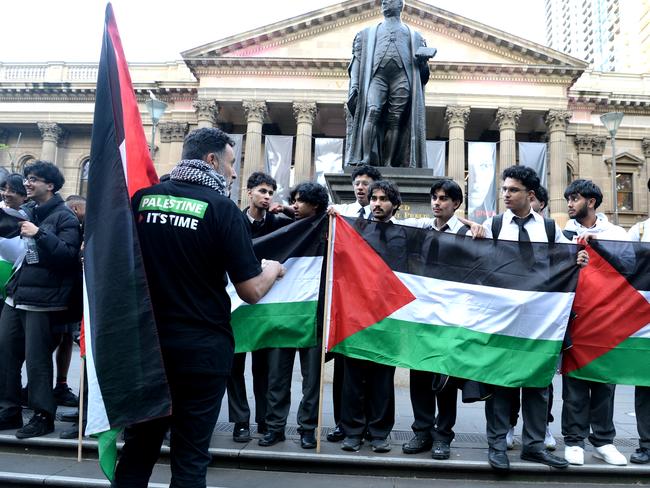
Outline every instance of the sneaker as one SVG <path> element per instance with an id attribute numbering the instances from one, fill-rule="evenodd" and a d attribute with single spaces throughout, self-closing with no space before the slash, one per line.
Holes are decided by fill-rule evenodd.
<path id="1" fill-rule="evenodd" d="M 625 456 L 619 452 L 613 444 L 607 444 L 607 445 L 596 447 L 593 456 L 598 459 L 605 461 L 606 463 L 618 466 L 622 466 L 627 465 L 627 460 Z"/>
<path id="2" fill-rule="evenodd" d="M 15 436 L 19 439 L 23 439 L 41 436 L 48 434 L 54 431 L 54 421 L 53 417 L 43 412 L 38 412 L 33 415 L 28 424 L 16 431 Z"/>
<path id="3" fill-rule="evenodd" d="M 584 449 L 579 446 L 565 446 L 564 458 L 572 465 L 584 465 Z"/>
<path id="4" fill-rule="evenodd" d="M 78 407 L 78 398 L 72 391 L 68 386 L 67 383 L 59 383 L 53 390 L 53 394 L 55 401 L 58 406 L 74 407 Z"/>
<path id="5" fill-rule="evenodd" d="M 506 446 L 508 450 L 512 450 L 514 447 L 514 437 L 515 429 L 513 425 L 508 431 L 506 435 Z"/>
<path id="6" fill-rule="evenodd" d="M 386 438 L 375 438 L 370 441 L 371 447 L 373 452 L 378 453 L 386 453 L 390 451 L 391 447 L 389 443 Z"/>
<path id="7" fill-rule="evenodd" d="M 630 462 L 637 464 L 646 464 L 650 463 L 650 450 L 646 448 L 641 447 L 636 449 L 635 453 L 632 454 L 630 458 Z"/>
<path id="8" fill-rule="evenodd" d="M 544 444 L 547 450 L 554 451 L 556 448 L 556 441 L 550 430 L 550 428 L 548 424 L 547 423 Z"/>

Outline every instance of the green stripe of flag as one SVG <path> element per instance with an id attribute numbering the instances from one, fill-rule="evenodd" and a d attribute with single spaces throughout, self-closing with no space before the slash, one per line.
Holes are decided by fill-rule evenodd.
<path id="1" fill-rule="evenodd" d="M 376 324 L 350 336 L 332 349 L 347 356 L 410 369 L 438 372 L 463 378 L 467 378 L 491 384 L 514 386 L 544 387 L 549 385 L 557 368 L 557 359 L 561 346 L 561 341 L 549 340 L 537 340 L 473 331 L 462 327 L 430 325 L 387 318 Z"/>

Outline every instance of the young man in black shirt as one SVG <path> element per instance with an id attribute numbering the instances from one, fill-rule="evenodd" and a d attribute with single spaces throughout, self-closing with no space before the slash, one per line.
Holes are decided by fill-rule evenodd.
<path id="1" fill-rule="evenodd" d="M 230 300 L 226 291 L 227 273 L 239 296 L 248 303 L 256 303 L 285 271 L 276 261 L 265 261 L 260 264 L 255 256 L 245 218 L 228 196 L 232 180 L 235 176 L 233 142 L 224 132 L 214 128 L 205 128 L 191 132 L 184 141 L 183 158 L 172 171 L 168 181 L 137 192 L 132 201 L 164 361 L 172 398 L 173 415 L 132 426 L 125 433 L 125 443 L 115 474 L 114 487 L 146 486 L 159 453 L 165 433 L 170 428 L 172 486 L 205 486 L 206 469 L 210 461 L 208 449 L 230 372 L 234 348 L 233 335 L 230 324 Z"/>
<path id="2" fill-rule="evenodd" d="M 277 215 L 271 212 L 272 199 L 277 187 L 276 180 L 269 175 L 261 172 L 253 172 L 247 180 L 247 190 L 250 206 L 244 209 L 243 213 L 248 221 L 252 238 L 264 236 L 284 226 L 293 222 L 293 220 L 281 214 Z M 246 353 L 235 354 L 230 378 L 227 385 L 229 414 L 229 421 L 234 423 L 233 438 L 235 442 L 247 442 L 251 440 L 250 423 L 250 409 L 247 399 L 246 385 L 244 377 Z M 252 363 L 253 388 L 255 399 L 255 418 L 258 433 L 266 434 L 267 430 L 265 421 L 266 411 L 266 398 L 268 387 L 268 349 L 262 349 L 251 353 Z"/>

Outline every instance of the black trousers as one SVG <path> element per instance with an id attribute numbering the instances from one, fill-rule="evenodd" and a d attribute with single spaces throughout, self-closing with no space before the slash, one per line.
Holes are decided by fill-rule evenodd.
<path id="1" fill-rule="evenodd" d="M 344 357 L 337 353 L 333 353 L 334 358 L 332 388 L 333 413 L 335 424 L 338 426 L 341 420 L 341 406 L 343 390 L 344 366 Z"/>
<path id="2" fill-rule="evenodd" d="M 269 381 L 267 399 L 266 421 L 269 432 L 283 432 L 286 426 L 291 402 L 291 385 L 293 366 L 297 350 L 300 360 L 302 379 L 302 397 L 297 414 L 297 421 L 300 432 L 312 431 L 316 429 L 318 422 L 318 407 L 320 379 L 321 347 L 319 343 L 315 347 L 297 349 L 293 348 L 279 348 L 269 350 Z"/>
<path id="3" fill-rule="evenodd" d="M 341 407 L 341 426 L 347 436 L 362 437 L 367 429 L 371 438 L 385 438 L 390 434 L 395 420 L 394 367 L 379 364 L 368 361 L 344 357 L 344 370 L 343 393 Z"/>
<path id="4" fill-rule="evenodd" d="M 430 435 L 433 440 L 451 443 L 455 436 L 453 429 L 457 416 L 457 402 L 458 382 L 456 378 L 450 377 L 446 387 L 440 392 L 433 392 L 432 385 L 435 373 L 414 370 L 410 370 L 410 395 L 414 416 L 414 421 L 411 427 L 415 434 L 422 433 Z M 438 409 L 438 413 L 436 418 L 436 401 Z"/>
<path id="5" fill-rule="evenodd" d="M 51 330 L 49 312 L 37 312 L 20 310 L 5 304 L 0 317 L 0 416 L 5 417 L 21 413 L 20 395 L 21 391 L 21 367 L 25 361 L 28 379 L 29 408 L 55 416 L 56 404 L 52 393 L 53 383 L 53 371 L 52 354 L 56 346 L 55 337 Z"/>
<path id="6" fill-rule="evenodd" d="M 125 443 L 116 470 L 112 487 L 117 488 L 146 488 L 154 466 L 159 456 L 162 443 L 166 432 L 170 428 L 170 460 L 172 476 L 170 488 L 206 488 L 206 473 L 211 457 L 208 451 L 213 431 L 216 424 L 228 377 L 215 375 L 167 371 L 168 379 L 172 398 L 172 416 L 134 425 L 125 430 Z"/>
<path id="7" fill-rule="evenodd" d="M 234 355 L 231 375 L 228 381 L 227 385 L 229 416 L 229 422 L 236 423 L 250 423 L 250 409 L 247 398 L 246 386 L 244 377 L 246 353 L 239 353 Z M 262 349 L 251 353 L 252 363 L 253 389 L 255 400 L 255 421 L 258 425 L 265 420 L 267 399 L 266 398 L 268 387 L 268 349 Z"/>
<path id="8" fill-rule="evenodd" d="M 650 387 L 646 386 L 635 386 L 635 410 L 639 440 L 639 445 L 641 448 L 650 449 Z"/>
<path id="9" fill-rule="evenodd" d="M 543 443 L 545 435 L 548 398 L 548 387 L 543 388 L 521 388 L 522 394 L 522 408 L 523 424 L 522 437 L 523 451 L 532 452 L 538 452 L 544 449 Z M 506 435 L 510 427 L 510 413 L 513 396 L 513 390 L 517 389 L 495 386 L 493 396 L 488 399 L 485 406 L 488 446 L 499 451 L 507 451 Z"/>
<path id="10" fill-rule="evenodd" d="M 584 447 L 586 437 L 595 448 L 608 444 L 612 444 L 616 433 L 613 419 L 615 391 L 615 385 L 587 381 L 563 375 L 563 382 L 562 434 L 564 438 L 565 445 Z"/>
<path id="11" fill-rule="evenodd" d="M 520 388 L 513 388 L 512 393 L 513 397 L 512 398 L 510 418 L 510 425 L 514 428 L 517 424 L 519 416 L 519 411 L 521 407 L 521 403 L 520 399 L 521 393 Z M 552 413 L 552 409 L 554 398 L 554 390 L 552 382 L 549 387 L 549 395 L 547 417 L 547 424 L 553 423 L 554 419 Z"/>

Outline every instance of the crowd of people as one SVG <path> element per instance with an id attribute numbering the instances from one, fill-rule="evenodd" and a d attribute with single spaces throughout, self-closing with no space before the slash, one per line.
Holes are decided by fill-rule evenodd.
<path id="1" fill-rule="evenodd" d="M 463 204 L 463 189 L 451 179 L 436 179 L 430 190 L 432 217 L 398 219 L 402 201 L 398 186 L 383 178 L 378 167 L 359 165 L 351 173 L 354 203 L 330 205 L 327 189 L 318 183 L 300 182 L 291 190 L 289 205 L 273 202 L 278 183 L 268 174 L 255 171 L 246 182 L 249 206 L 240 210 L 228 197 L 233 178 L 234 142 L 222 131 L 213 128 L 195 130 L 185 138 L 182 160 L 161 183 L 137 192 L 132 202 L 172 400 L 173 416 L 130 426 L 125 433 L 125 443 L 116 471 L 114 487 L 146 486 L 166 433 L 170 432 L 172 486 L 200 486 L 210 459 L 208 449 L 224 393 L 228 394 L 229 421 L 233 423 L 233 442 L 251 442 L 251 415 L 244 376 L 246 353 L 235 354 L 226 284 L 230 279 L 238 295 L 248 303 L 257 303 L 286 271 L 280 262 L 256 259 L 251 241 L 298 220 L 326 213 L 396 225 L 403 225 L 479 238 L 540 242 L 574 242 L 581 237 L 650 242 L 650 219 L 635 225 L 628 233 L 597 211 L 603 200 L 602 191 L 591 180 L 573 180 L 565 191 L 569 220 L 564 230 L 543 215 L 549 198 L 533 169 L 515 165 L 503 171 L 501 192 L 506 211 L 478 225 L 456 215 Z M 65 180 L 54 164 L 37 160 L 20 174 L 7 175 L 0 183 L 3 206 L 22 212 L 16 235 L 4 237 L 0 245 L 15 244 L 23 250 L 6 281 L 0 327 L 0 430 L 16 429 L 18 439 L 51 434 L 57 405 L 77 405 L 77 399 L 67 385 L 73 337 L 79 325 L 84 198 L 75 195 L 64 201 L 58 193 Z M 594 456 L 614 465 L 625 465 L 627 460 L 614 445 L 615 430 L 613 421 L 615 386 L 563 376 L 561 421 L 565 447 L 563 457 L 552 453 L 557 444 L 550 431 L 553 388 L 476 387 L 485 403 L 489 464 L 496 470 L 509 470 L 507 451 L 514 446 L 514 428 L 521 408 L 523 423 L 521 458 L 559 468 L 584 464 L 585 439 L 595 447 Z M 299 356 L 303 394 L 296 414 L 302 449 L 316 448 L 322 342 L 311 347 L 263 349 L 251 353 L 255 416 L 260 446 L 268 447 L 284 441 L 290 406 L 293 363 Z M 395 421 L 394 367 L 334 354 L 333 409 L 336 426 L 326 437 L 346 451 L 358 451 L 366 441 L 377 454 L 390 451 L 389 437 Z M 431 372 L 410 371 L 410 395 L 413 408 L 413 437 L 401 447 L 405 455 L 430 451 L 433 459 L 449 459 L 456 421 L 458 393 L 472 382 Z M 168 225 L 169 219 L 149 218 L 159 208 L 138 205 L 145 196 L 149 201 L 192 200 L 202 209 L 195 226 L 183 227 Z M 640 445 L 629 461 L 636 463 L 650 463 L 650 387 L 637 386 L 634 394 Z M 588 266 L 589 254 L 583 250 L 576 254 L 576 266 Z M 27 364 L 27 391 L 22 395 L 21 366 Z M 23 426 L 22 406 L 34 411 L 29 423 Z M 56 349 L 56 383 L 51 356 Z"/>

